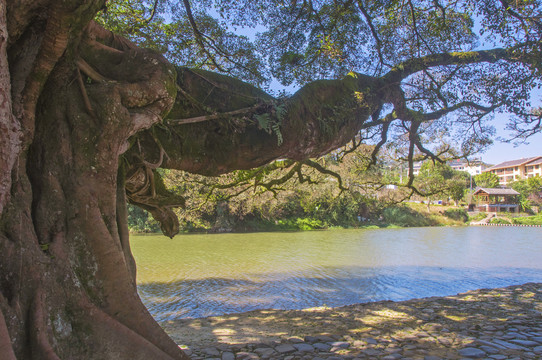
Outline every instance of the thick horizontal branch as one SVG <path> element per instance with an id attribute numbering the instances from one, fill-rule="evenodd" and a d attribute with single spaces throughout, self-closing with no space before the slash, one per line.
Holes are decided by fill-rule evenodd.
<path id="1" fill-rule="evenodd" d="M 387 83 L 391 83 L 398 82 L 417 72 L 425 70 L 429 68 L 438 66 L 461 65 L 480 63 L 484 62 L 489 63 L 495 63 L 500 60 L 515 61 L 520 61 L 514 49 L 510 49 L 496 48 L 497 49 L 475 51 L 443 53 L 428 55 L 420 58 L 412 59 L 406 61 L 393 67 L 382 79 Z"/>
<path id="2" fill-rule="evenodd" d="M 341 80 L 321 80 L 312 82 L 287 99 L 274 99 L 261 90 L 233 78 L 208 72 L 178 68 L 177 86 L 183 90 L 178 93 L 175 105 L 163 124 L 152 129 L 166 153 L 162 167 L 183 170 L 208 176 L 217 175 L 235 170 L 244 170 L 258 167 L 277 159 L 290 159 L 298 161 L 321 156 L 346 144 L 358 133 L 362 125 L 381 105 L 381 97 L 373 96 L 379 84 L 375 78 L 358 74 L 350 75 Z M 231 118 L 232 121 L 208 121 L 220 118 Z M 143 133 L 139 137 L 148 137 L 151 145 L 156 143 Z M 157 151 L 153 158 L 158 158 Z"/>

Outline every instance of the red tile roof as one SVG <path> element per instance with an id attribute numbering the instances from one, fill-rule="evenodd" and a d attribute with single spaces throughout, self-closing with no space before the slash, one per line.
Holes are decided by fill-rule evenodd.
<path id="1" fill-rule="evenodd" d="M 534 161 L 528 163 L 527 165 L 531 166 L 532 165 L 541 165 L 542 163 L 542 158 L 541 156 L 538 160 L 534 160 Z"/>

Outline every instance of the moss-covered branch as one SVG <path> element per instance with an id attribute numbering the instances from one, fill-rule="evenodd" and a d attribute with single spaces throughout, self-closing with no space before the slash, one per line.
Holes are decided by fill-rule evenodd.
<path id="1" fill-rule="evenodd" d="M 396 83 L 416 73 L 430 68 L 439 66 L 462 65 L 481 63 L 495 63 L 501 60 L 516 62 L 522 61 L 522 55 L 519 53 L 520 45 L 510 49 L 499 48 L 487 50 L 456 52 L 433 54 L 417 58 L 407 60 L 393 67 L 383 78 L 384 82 L 389 83 Z"/>
<path id="2" fill-rule="evenodd" d="M 312 157 L 317 157 L 344 145 L 354 137 L 368 117 L 381 105 L 381 99 L 371 95 L 376 93 L 376 80 L 371 77 L 353 74 L 341 80 L 320 80 L 309 84 L 289 98 L 277 100 L 258 89 L 233 78 L 205 71 L 179 68 L 177 84 L 179 89 L 175 105 L 163 123 L 138 136 L 138 148 L 134 145 L 127 156 L 157 160 L 160 147 L 166 152 L 161 167 L 184 170 L 205 175 L 216 175 L 238 169 L 249 169 L 261 166 L 275 159 L 284 158 L 302 161 Z M 196 122 L 186 123 L 175 119 L 196 119 Z"/>

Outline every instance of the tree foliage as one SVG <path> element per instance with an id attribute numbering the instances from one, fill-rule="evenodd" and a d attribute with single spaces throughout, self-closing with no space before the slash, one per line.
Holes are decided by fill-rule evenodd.
<path id="1" fill-rule="evenodd" d="M 475 184 L 480 187 L 487 188 L 495 188 L 499 186 L 499 178 L 496 174 L 489 172 L 484 172 L 480 174 L 479 174 L 474 177 Z"/>
<path id="2" fill-rule="evenodd" d="M 538 206 L 542 205 L 542 179 L 540 176 L 536 176 L 525 179 L 515 181 L 509 184 L 510 187 L 520 193 L 519 197 L 519 201 L 520 205 L 524 211 L 531 211 L 530 206 Z"/>
<path id="3" fill-rule="evenodd" d="M 307 219 L 315 222 L 311 227 L 336 226 L 359 226 L 364 224 L 359 221 L 377 220 L 383 208 L 406 198 L 408 192 L 404 189 L 388 192 L 384 187 L 393 177 L 388 168 L 380 163 L 368 169 L 373 146 L 362 146 L 339 158 L 339 153 L 330 154 L 315 161 L 296 162 L 280 160 L 259 168 L 236 171 L 216 177 L 207 177 L 180 171 L 169 171 L 163 176 L 169 188 L 187 197 L 188 201 L 185 208 L 176 211 L 182 222 L 181 227 L 189 231 L 205 230 L 216 231 L 276 229 L 294 229 L 308 225 L 298 222 Z"/>

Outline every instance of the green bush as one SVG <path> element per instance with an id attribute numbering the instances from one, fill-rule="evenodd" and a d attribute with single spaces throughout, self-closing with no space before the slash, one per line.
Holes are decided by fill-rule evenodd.
<path id="1" fill-rule="evenodd" d="M 455 220 L 464 222 L 468 221 L 469 217 L 466 211 L 466 210 L 459 208 L 452 208 L 444 211 L 444 215 L 449 218 Z"/>
<path id="2" fill-rule="evenodd" d="M 542 214 L 539 214 L 535 216 L 523 217 L 519 217 L 515 218 L 512 220 L 514 224 L 527 225 L 542 225 Z"/>
<path id="3" fill-rule="evenodd" d="M 414 210 L 408 207 L 404 206 L 393 206 L 385 208 L 382 212 L 382 217 L 384 222 L 388 224 L 398 225 L 404 227 L 428 226 L 432 225 L 430 220 Z"/>
<path id="4" fill-rule="evenodd" d="M 493 224 L 509 224 L 511 223 L 507 220 L 502 218 L 495 218 L 491 219 L 490 223 Z"/>
<path id="5" fill-rule="evenodd" d="M 130 231 L 138 233 L 148 233 L 161 232 L 160 227 L 158 222 L 146 211 L 134 205 L 129 204 L 127 205 L 128 213 L 128 224 Z"/>
<path id="6" fill-rule="evenodd" d="M 472 222 L 474 222 L 482 220 L 486 218 L 487 216 L 488 215 L 484 212 L 480 212 L 472 216 L 469 216 L 469 220 Z"/>
<path id="7" fill-rule="evenodd" d="M 280 228 L 287 230 L 311 230 L 324 229 L 328 227 L 326 223 L 316 219 L 306 218 L 298 218 L 296 219 L 280 220 L 278 223 Z"/>

